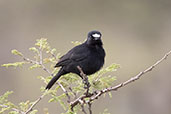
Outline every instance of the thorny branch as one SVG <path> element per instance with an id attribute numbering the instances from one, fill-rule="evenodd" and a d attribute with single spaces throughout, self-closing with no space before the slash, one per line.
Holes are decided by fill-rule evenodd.
<path id="1" fill-rule="evenodd" d="M 167 58 L 171 53 L 171 51 L 170 51 L 163 56 L 163 57 L 151 66 L 146 69 L 135 76 L 126 81 L 115 86 L 104 89 L 99 91 L 95 91 L 92 93 L 88 95 L 83 95 L 78 98 L 70 103 L 72 111 L 73 109 L 76 105 L 80 103 L 80 99 L 82 101 L 84 101 L 85 98 L 89 98 L 89 100 L 85 103 L 90 103 L 105 93 L 113 91 L 116 91 L 121 88 L 137 80 L 142 76 L 147 73 L 151 71 L 158 65 L 166 59 L 167 59 Z"/>
<path id="2" fill-rule="evenodd" d="M 46 95 L 44 94 L 42 95 L 30 106 L 28 110 L 24 113 L 22 114 L 27 114 L 33 110 L 33 109 L 36 105 L 37 104 L 38 104 L 41 99 Z"/>
<path id="3" fill-rule="evenodd" d="M 85 92 L 89 94 L 85 94 L 84 94 L 77 98 L 77 96 L 76 95 L 77 100 L 76 98 L 75 100 L 71 102 L 70 99 L 70 95 L 69 97 L 68 93 L 62 85 L 58 82 L 59 85 L 62 89 L 68 98 L 69 100 L 68 104 L 69 102 L 70 104 L 72 112 L 73 110 L 73 109 L 76 105 L 81 104 L 82 110 L 84 114 L 87 114 L 84 108 L 84 104 L 88 104 L 88 109 L 90 114 L 92 114 L 92 108 L 91 110 L 92 101 L 94 101 L 94 100 L 99 98 L 99 97 L 105 93 L 113 91 L 116 91 L 121 88 L 139 79 L 140 79 L 140 77 L 147 73 L 151 71 L 158 65 L 166 59 L 167 59 L 167 58 L 171 53 L 171 51 L 169 51 L 169 52 L 165 54 L 162 58 L 155 63 L 154 64 L 143 71 L 139 73 L 135 76 L 126 81 L 119 84 L 115 86 L 104 89 L 99 91 L 95 91 L 91 93 L 89 93 L 89 88 L 90 84 L 89 87 L 88 85 L 87 92 Z M 45 93 L 39 97 L 29 108 L 26 112 L 24 112 L 18 109 L 14 108 L 11 109 L 21 114 L 27 114 L 32 111 L 34 107 L 35 107 L 37 103 L 38 104 L 45 95 Z M 23 60 L 24 60 L 33 64 L 37 64 L 42 66 L 43 70 L 44 70 L 52 76 L 53 76 L 53 73 L 52 75 L 48 69 L 46 69 L 46 68 L 43 64 L 43 63 L 31 60 L 30 59 L 23 56 Z M 87 77 L 83 72 L 81 68 L 78 65 L 78 69 L 80 70 L 81 75 Z M 0 108 L 1 107 L 7 108 L 9 106 L 3 105 L 0 104 Z M 87 101 L 84 99 L 89 98 L 89 100 Z M 72 92 L 72 89 L 69 90 Z M 88 79 L 87 80 L 88 82 Z"/>

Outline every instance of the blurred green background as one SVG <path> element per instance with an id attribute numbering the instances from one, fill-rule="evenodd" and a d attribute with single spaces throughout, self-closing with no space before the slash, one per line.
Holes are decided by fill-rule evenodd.
<path id="1" fill-rule="evenodd" d="M 28 48 L 34 45 L 36 39 L 43 37 L 48 38 L 48 42 L 57 49 L 57 52 L 66 53 L 72 46 L 71 41 L 82 41 L 87 37 L 87 33 L 92 30 L 98 30 L 102 32 L 103 36 L 104 47 L 107 53 L 105 67 L 112 63 L 116 63 L 121 64 L 121 68 L 116 72 L 112 74 L 118 77 L 114 84 L 115 85 L 135 75 L 149 66 L 162 57 L 165 53 L 171 49 L 171 0 L 0 0 L 0 64 L 1 64 L 23 60 L 19 57 L 14 56 L 9 52 L 13 49 L 16 49 L 22 52 L 28 57 L 32 57 L 32 53 L 28 51 Z M 139 80 L 113 93 L 113 98 L 106 97 L 106 98 L 101 97 L 101 98 L 93 104 L 93 114 L 98 114 L 106 108 L 113 114 L 171 114 L 171 56 L 166 61 L 161 64 L 152 71 Z M 9 90 L 14 91 L 14 94 L 10 96 L 10 100 L 16 103 L 28 100 L 36 100 L 41 93 L 39 89 L 42 85 L 46 86 L 37 78 L 38 75 L 48 75 L 43 71 L 38 69 L 29 71 L 27 67 L 14 69 L 12 68 L 7 69 L 2 67 L 0 69 L 0 95 Z M 64 111 L 58 103 L 47 103 L 49 98 L 50 97 L 45 97 L 37 106 L 40 111 L 39 114 L 43 112 L 43 107 L 49 108 L 50 114 L 59 114 Z"/>

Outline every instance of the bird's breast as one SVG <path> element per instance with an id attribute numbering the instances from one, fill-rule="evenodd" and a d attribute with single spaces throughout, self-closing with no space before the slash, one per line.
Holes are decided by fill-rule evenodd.
<path id="1" fill-rule="evenodd" d="M 99 52 L 100 51 L 92 51 L 88 56 L 84 63 L 82 63 L 83 70 L 85 74 L 90 75 L 96 72 L 101 69 L 104 63 L 104 59 L 105 55 L 103 51 Z"/>

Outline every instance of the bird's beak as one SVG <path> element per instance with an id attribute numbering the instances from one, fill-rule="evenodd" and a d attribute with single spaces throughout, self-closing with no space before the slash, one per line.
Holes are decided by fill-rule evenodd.
<path id="1" fill-rule="evenodd" d="M 100 37 L 96 37 L 93 39 L 97 40 L 100 40 Z"/>

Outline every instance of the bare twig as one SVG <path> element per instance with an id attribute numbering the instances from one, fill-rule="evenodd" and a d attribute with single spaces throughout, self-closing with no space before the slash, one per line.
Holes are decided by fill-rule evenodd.
<path id="1" fill-rule="evenodd" d="M 68 102 L 70 102 L 70 97 L 67 91 L 60 82 L 57 82 L 57 83 L 66 95 L 68 98 Z M 47 69 L 43 63 L 44 62 L 40 62 L 39 65 L 41 65 L 43 70 L 47 72 L 49 75 L 53 76 L 53 74 Z"/>
<path id="2" fill-rule="evenodd" d="M 68 92 L 63 86 L 60 82 L 57 82 L 58 84 L 61 88 L 67 97 L 68 98 L 67 102 L 70 103 L 71 102 L 71 98 L 69 94 L 68 93 Z"/>
<path id="3" fill-rule="evenodd" d="M 57 82 L 57 83 L 66 95 L 68 97 L 68 101 L 70 101 L 70 97 L 67 91 L 60 82 Z M 44 71 L 46 71 L 49 75 L 53 76 L 52 72 L 51 74 L 50 72 L 42 63 L 41 65 Z"/>
<path id="4" fill-rule="evenodd" d="M 50 72 L 44 65 L 45 64 L 39 64 L 41 65 L 43 70 L 47 72 L 49 75 L 53 76 L 53 73 Z"/>
<path id="5" fill-rule="evenodd" d="M 71 87 L 69 87 L 69 89 L 74 96 L 74 99 L 77 99 L 77 94 L 73 91 Z"/>
<path id="6" fill-rule="evenodd" d="M 43 58 L 42 49 L 42 45 L 41 44 L 39 48 L 39 52 L 38 56 L 39 54 L 39 60 L 40 58 L 39 63 L 42 64 L 43 64 Z"/>
<path id="7" fill-rule="evenodd" d="M 128 84 L 133 82 L 137 80 L 143 75 L 151 71 L 160 63 L 164 60 L 168 58 L 167 57 L 171 54 L 171 51 L 170 51 L 167 53 L 159 60 L 154 64 L 143 71 L 138 74 L 134 77 L 133 77 L 128 80 L 113 87 L 107 88 L 103 90 L 98 92 L 95 96 L 90 98 L 90 101 L 92 101 L 96 99 L 103 94 L 107 92 L 114 91 L 115 91 L 122 87 L 127 85 Z"/>
<path id="8" fill-rule="evenodd" d="M 30 106 L 28 110 L 24 113 L 22 114 L 27 114 L 33 110 L 33 109 L 36 105 L 37 104 L 38 104 L 41 99 L 46 95 L 44 94 L 42 95 Z"/>
<path id="9" fill-rule="evenodd" d="M 38 55 L 41 56 L 40 59 L 41 57 L 40 62 L 35 61 L 30 59 L 23 56 L 23 60 L 28 62 L 32 64 L 37 64 L 41 66 L 43 70 L 49 74 L 50 76 L 54 76 L 53 73 L 52 73 L 47 69 L 43 63 L 42 58 L 42 53 Z M 64 93 L 66 93 L 68 97 L 68 93 L 67 91 L 60 82 L 57 82 L 59 86 L 60 86 Z"/>
<path id="10" fill-rule="evenodd" d="M 44 71 L 46 71 L 49 75 L 53 76 L 53 74 L 47 69 L 43 63 L 42 55 L 42 51 L 41 46 L 39 50 L 40 63 L 39 63 L 42 67 Z M 70 103 L 70 97 L 67 91 L 60 82 L 57 82 L 58 84 L 66 95 L 68 99 L 67 102 Z"/>
<path id="11" fill-rule="evenodd" d="M 92 114 L 92 108 L 91 110 L 92 103 L 90 102 L 88 102 L 88 106 L 89 114 Z"/>
<path id="12" fill-rule="evenodd" d="M 82 112 L 85 114 L 87 114 L 84 108 L 84 104 L 88 104 L 88 109 L 90 114 L 92 114 L 91 104 L 94 100 L 99 98 L 99 97 L 105 93 L 113 91 L 116 91 L 121 88 L 137 80 L 142 76 L 147 73 L 151 71 L 158 65 L 166 59 L 171 53 L 171 51 L 167 52 L 162 58 L 155 63 L 154 64 L 143 71 L 139 73 L 135 76 L 126 81 L 119 84 L 115 86 L 111 87 L 98 91 L 94 91 L 93 93 L 89 93 L 89 91 L 90 85 L 88 81 L 88 77 L 85 75 L 80 66 L 76 67 L 79 69 L 80 73 L 80 74 L 83 78 L 84 81 L 87 86 L 85 94 L 82 95 L 73 101 L 71 103 L 70 99 L 71 100 L 69 95 L 66 89 L 58 82 L 57 82 L 58 84 L 61 88 L 68 98 L 68 103 L 70 103 L 71 109 L 73 112 L 73 108 L 78 104 L 81 104 Z M 42 53 L 41 51 L 39 55 L 40 57 L 40 62 L 35 61 L 30 59 L 23 56 L 23 60 L 27 61 L 28 62 L 33 64 L 37 64 L 41 66 L 42 66 L 43 70 L 47 72 L 49 75 L 53 76 L 53 74 L 44 66 L 42 58 Z M 23 112 L 17 109 L 13 108 L 11 109 L 18 112 L 22 114 L 27 114 L 33 110 L 33 109 L 39 102 L 44 96 L 44 94 L 38 98 L 29 108 L 26 112 Z M 85 100 L 85 98 L 89 98 L 89 101 Z M 1 107 L 5 107 L 5 105 L 0 105 Z M 72 89 L 70 89 L 71 91 L 72 93 Z"/>
<path id="13" fill-rule="evenodd" d="M 15 108 L 10 108 L 13 110 L 21 114 L 27 114 L 33 110 L 33 109 L 36 105 L 37 104 L 38 104 L 40 100 L 44 97 L 45 94 L 44 94 L 40 96 L 29 108 L 26 112 L 24 112 L 20 110 Z M 2 105 L 0 103 L 0 107 L 8 108 L 10 106 Z"/>
<path id="14" fill-rule="evenodd" d="M 67 101 L 70 102 L 70 97 L 67 90 L 66 90 L 60 82 L 57 82 L 57 83 L 66 95 L 68 99 Z M 41 64 L 42 67 L 44 71 L 46 71 L 49 75 L 53 76 L 52 72 L 51 74 L 50 71 L 43 65 L 45 64 Z"/>
<path id="15" fill-rule="evenodd" d="M 83 113 L 86 114 L 88 113 L 85 111 L 84 104 L 81 104 L 81 108 Z"/>
<path id="16" fill-rule="evenodd" d="M 24 112 L 16 108 L 11 108 L 12 110 L 17 112 L 21 114 L 24 114 Z M 0 107 L 5 108 L 11 107 L 9 106 L 0 104 Z"/>
<path id="17" fill-rule="evenodd" d="M 81 96 L 73 101 L 74 102 L 70 102 L 71 109 L 73 112 L 73 108 L 79 103 L 81 102 L 79 101 L 85 98 L 87 98 L 87 96 L 85 95 L 83 95 Z"/>
<path id="18" fill-rule="evenodd" d="M 90 98 L 88 102 L 87 100 L 87 103 L 90 103 L 99 97 L 103 94 L 111 91 L 116 91 L 121 88 L 137 80 L 143 75 L 151 71 L 158 65 L 166 59 L 167 59 L 167 58 L 171 53 L 171 51 L 170 51 L 167 53 L 159 60 L 151 66 L 146 69 L 135 76 L 124 82 L 117 85 L 116 86 L 107 88 L 100 91 L 95 91 L 91 94 L 89 96 L 85 95 L 80 96 L 79 98 L 70 103 L 71 107 L 72 108 L 74 108 L 79 102 L 80 104 L 79 100 L 81 99 L 82 100 L 86 98 Z"/>
<path id="19" fill-rule="evenodd" d="M 56 59 L 54 60 L 57 61 L 58 60 L 56 56 L 52 53 L 50 51 L 51 56 Z"/>
<path id="20" fill-rule="evenodd" d="M 39 55 L 38 55 L 40 59 L 40 61 L 38 62 L 30 59 L 23 56 L 22 56 L 24 61 L 26 61 L 32 64 L 37 64 L 41 66 L 43 70 L 49 74 L 49 75 L 53 76 L 53 73 L 52 73 L 47 69 L 43 63 L 42 52 L 41 47 L 39 50 Z M 68 103 L 70 103 L 70 97 L 67 91 L 60 82 L 57 82 L 57 83 L 66 95 L 68 99 Z M 32 111 L 32 109 L 37 103 L 29 108 L 31 109 Z M 40 100 L 44 97 L 40 97 L 39 100 Z M 37 101 L 37 100 L 36 99 L 36 101 Z M 27 114 L 27 113 L 26 112 L 26 114 Z"/>
<path id="21" fill-rule="evenodd" d="M 91 94 L 84 94 L 76 99 L 74 101 L 70 102 L 71 109 L 73 112 L 73 108 L 79 103 L 80 103 L 80 100 L 84 100 L 85 98 L 89 98 L 95 94 L 97 92 L 95 92 Z"/>
<path id="22" fill-rule="evenodd" d="M 39 62 L 32 60 L 23 56 L 22 55 L 23 60 L 32 64 L 39 64 Z"/>

